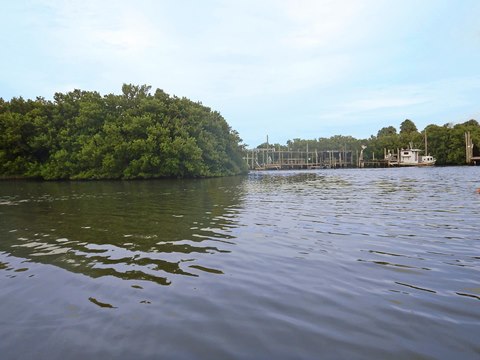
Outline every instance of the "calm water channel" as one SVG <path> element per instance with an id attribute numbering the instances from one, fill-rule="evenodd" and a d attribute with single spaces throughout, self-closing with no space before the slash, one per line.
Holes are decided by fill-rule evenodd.
<path id="1" fill-rule="evenodd" d="M 480 167 L 453 168 L 363 169 L 292 172 L 258 172 L 242 177 L 218 179 L 115 182 L 0 182 L 0 355 L 2 359 L 425 359 L 480 359 L 480 195 L 474 192 L 480 185 Z"/>

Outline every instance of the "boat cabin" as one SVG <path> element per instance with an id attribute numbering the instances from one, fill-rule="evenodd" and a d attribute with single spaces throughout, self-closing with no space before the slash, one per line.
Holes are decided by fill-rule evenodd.
<path id="1" fill-rule="evenodd" d="M 402 149 L 400 152 L 400 164 L 405 165 L 416 165 L 420 162 L 419 159 L 420 158 L 419 154 L 421 150 L 419 149 Z"/>

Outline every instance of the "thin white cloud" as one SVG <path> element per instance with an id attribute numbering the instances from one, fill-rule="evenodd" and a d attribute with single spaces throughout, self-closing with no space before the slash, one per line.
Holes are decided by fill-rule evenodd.
<path id="1" fill-rule="evenodd" d="M 385 86 L 379 89 L 368 90 L 359 94 L 360 98 L 351 102 L 351 108 L 357 110 L 373 110 L 388 107 L 402 107 L 412 105 L 425 104 L 423 103 L 449 101 L 450 106 L 458 106 L 464 104 L 465 100 L 464 94 L 468 93 L 477 89 L 480 91 L 480 75 L 467 77 L 454 77 L 420 83 L 416 83 Z"/>
<path id="2" fill-rule="evenodd" d="M 367 2 L 361 2 L 352 0 L 340 1 L 334 1 L 326 0 L 322 1 L 310 0 L 302 0 L 300 1 L 288 1 L 282 2 L 283 9 L 290 23 L 291 31 L 285 39 L 285 43 L 297 50 L 308 50 L 328 47 L 329 49 L 336 48 L 345 44 L 357 41 L 370 31 L 369 27 L 359 26 L 358 20 L 368 16 L 367 11 Z"/>
<path id="3" fill-rule="evenodd" d="M 340 43 L 351 26 L 353 14 L 359 7 L 347 5 L 352 9 L 345 14 L 342 7 L 331 1 L 314 2 L 310 1 L 297 8 L 295 2 L 283 1 L 269 1 L 260 3 L 249 1 L 238 3 L 224 3 L 214 11 L 214 17 L 201 35 L 194 37 L 195 43 L 182 39 L 185 46 L 173 54 L 173 58 L 180 58 L 177 65 L 182 67 L 182 73 L 175 80 L 186 85 L 192 93 L 196 88 L 209 98 L 218 98 L 225 100 L 252 98 L 259 96 L 271 96 L 305 90 L 317 86 L 324 87 L 332 85 L 335 81 L 344 80 L 354 71 L 357 65 L 352 56 L 344 52 L 316 52 L 314 46 L 300 49 L 303 40 L 299 37 L 310 36 L 317 47 L 324 41 L 328 43 Z M 319 28 L 319 23 L 328 25 Z M 190 60 L 196 61 L 194 67 Z M 169 59 L 162 59 L 168 63 Z"/>
<path id="4" fill-rule="evenodd" d="M 153 42 L 153 25 L 149 22 L 148 17 L 143 14 L 130 5 L 120 7 L 116 7 L 114 2 L 109 1 L 100 3 L 95 1 L 85 1 L 81 2 L 53 2 L 52 9 L 56 14 L 56 22 L 50 27 L 50 35 L 57 40 L 59 53 L 72 57 L 78 56 L 82 59 L 97 59 L 103 56 L 106 62 L 119 55 L 127 57 L 131 55 L 145 51 Z"/>
<path id="5" fill-rule="evenodd" d="M 392 108 L 405 107 L 425 103 L 428 99 L 416 97 L 412 98 L 400 97 L 383 97 L 377 98 L 364 99 L 355 101 L 350 104 L 351 107 L 360 111 L 367 111 L 378 110 L 388 108 Z"/>

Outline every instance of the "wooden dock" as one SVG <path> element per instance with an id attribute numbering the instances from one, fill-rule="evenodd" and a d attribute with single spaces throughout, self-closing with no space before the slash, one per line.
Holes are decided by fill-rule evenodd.
<path id="1" fill-rule="evenodd" d="M 470 165 L 475 165 L 480 164 L 480 156 L 474 156 L 474 144 L 473 144 L 470 132 L 468 131 L 469 132 L 465 132 L 465 136 L 466 156 L 466 163 Z"/>
<path id="2" fill-rule="evenodd" d="M 246 151 L 244 158 L 248 165 L 250 170 L 283 170 L 306 169 L 341 168 L 349 167 L 353 167 L 357 165 L 353 158 L 353 152 L 349 150 L 305 151 L 276 150 L 275 148 L 263 148 L 259 149 L 250 149 Z"/>

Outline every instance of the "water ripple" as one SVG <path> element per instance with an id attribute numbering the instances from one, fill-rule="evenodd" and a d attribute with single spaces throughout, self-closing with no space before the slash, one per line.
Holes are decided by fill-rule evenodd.
<path id="1" fill-rule="evenodd" d="M 474 194 L 480 174 L 477 167 L 417 169 L 341 169 L 337 170 L 258 172 L 240 178 L 139 182 L 52 183 L 5 182 L 0 189 L 0 249 L 1 321 L 2 353 L 13 358 L 13 349 L 28 358 L 48 348 L 49 358 L 62 358 L 57 354 L 75 353 L 82 357 L 131 358 L 156 358 L 160 353 L 168 358 L 333 358 L 456 358 L 477 358 L 480 317 L 480 238 L 476 226 L 480 209 L 480 197 Z"/>

